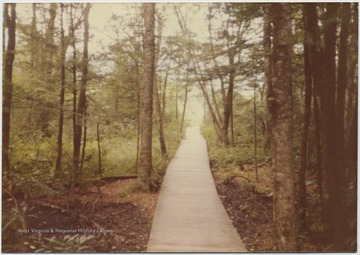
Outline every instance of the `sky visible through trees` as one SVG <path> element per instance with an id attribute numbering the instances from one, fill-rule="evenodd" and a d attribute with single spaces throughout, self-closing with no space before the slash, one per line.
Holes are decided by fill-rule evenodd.
<path id="1" fill-rule="evenodd" d="M 101 53 L 117 39 L 110 24 L 112 17 L 117 16 L 133 17 L 138 15 L 138 9 L 133 7 L 141 5 L 140 3 L 131 4 L 127 3 L 95 3 L 90 13 L 89 18 L 91 39 L 89 42 L 89 53 L 95 55 Z M 195 33 L 195 40 L 201 42 L 208 40 L 207 22 L 206 17 L 208 10 L 208 3 L 186 3 L 182 4 L 185 11 L 191 32 Z M 163 37 L 173 36 L 181 32 L 175 13 L 171 7 L 174 3 L 157 3 L 157 9 L 164 9 L 165 22 L 163 32 Z M 190 91 L 188 106 L 189 106 L 189 114 L 185 117 L 195 124 L 199 124 L 203 117 L 203 101 L 201 98 L 201 92 L 195 88 Z M 261 20 L 258 19 L 252 22 L 252 31 L 246 35 L 248 40 L 258 43 L 261 39 Z M 31 6 L 27 4 L 18 4 L 18 14 L 24 22 L 31 19 Z M 111 72 L 113 69 L 112 63 L 102 63 L 97 66 L 101 72 Z M 239 88 L 244 95 L 252 96 L 252 89 L 243 88 Z M 220 26 L 221 19 L 214 20 L 214 27 Z M 126 37 L 126 27 L 118 38 Z M 259 75 L 259 82 L 262 82 Z"/>

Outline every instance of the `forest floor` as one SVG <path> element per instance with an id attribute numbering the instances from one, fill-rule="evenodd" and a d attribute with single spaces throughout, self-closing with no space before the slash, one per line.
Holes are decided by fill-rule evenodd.
<path id="1" fill-rule="evenodd" d="M 159 192 L 146 193 L 140 190 L 137 185 L 136 178 L 127 180 L 107 181 L 101 188 L 100 194 L 95 186 L 76 190 L 69 199 L 66 194 L 50 197 L 26 198 L 16 196 L 17 210 L 14 199 L 4 194 L 2 202 L 2 212 L 3 226 L 11 222 L 2 236 L 2 252 L 34 252 L 38 251 L 85 252 L 142 252 L 146 251 L 154 213 Z M 241 167 L 218 167 L 212 171 L 218 193 L 232 221 L 248 251 L 273 251 L 272 198 L 272 176 L 269 164 L 260 164 L 259 170 L 259 180 L 257 182 L 253 165 L 245 165 Z M 316 220 L 319 206 L 316 194 L 316 187 L 315 182 L 307 182 L 309 213 L 309 232 L 301 234 L 301 240 L 299 251 L 315 252 L 320 251 L 326 251 L 329 246 L 328 231 L 320 221 Z M 314 179 L 314 176 L 307 176 L 308 180 Z M 20 229 L 25 229 L 28 231 L 20 233 Z"/>
<path id="2" fill-rule="evenodd" d="M 18 229 L 22 228 L 21 220 L 24 201 L 17 199 L 19 209 L 18 218 L 12 223 L 12 234 L 8 231 L 6 235 L 3 234 L 3 245 L 2 252 L 24 252 L 49 251 L 74 252 L 78 251 L 87 252 L 144 252 L 146 248 L 151 228 L 153 214 L 155 210 L 158 193 L 146 193 L 137 188 L 136 179 L 111 181 L 101 187 L 101 193 L 94 187 L 84 190 L 76 190 L 69 200 L 67 196 L 60 196 L 52 198 L 46 198 L 28 199 L 26 213 L 23 214 L 26 224 L 27 233 L 19 233 Z M 5 212 L 10 212 L 14 206 L 14 198 L 5 197 L 3 201 L 3 217 Z M 33 233 L 35 231 L 43 233 Z"/>
<path id="3" fill-rule="evenodd" d="M 224 206 L 248 251 L 253 252 L 270 252 L 274 251 L 273 244 L 273 226 L 272 219 L 273 215 L 272 178 L 271 169 L 269 164 L 263 164 L 258 170 L 259 174 L 259 179 L 257 182 L 253 165 L 245 165 L 241 170 L 233 168 L 221 168 L 213 171 L 216 187 Z M 305 233 L 301 233 L 299 247 L 299 251 L 309 252 L 324 251 L 328 250 L 329 244 L 328 231 L 324 228 L 324 224 L 315 220 L 315 216 L 317 204 L 315 193 L 316 185 L 312 182 L 307 184 L 308 194 L 308 204 L 311 209 L 308 218 L 309 230 Z"/>

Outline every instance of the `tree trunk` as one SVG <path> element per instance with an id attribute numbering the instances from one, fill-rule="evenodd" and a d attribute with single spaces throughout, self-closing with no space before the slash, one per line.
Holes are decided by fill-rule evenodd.
<path id="1" fill-rule="evenodd" d="M 234 147 L 235 147 L 235 142 L 234 127 L 234 116 L 233 112 L 234 112 L 232 108 L 230 115 L 230 122 L 231 138 L 231 146 Z"/>
<path id="2" fill-rule="evenodd" d="M 154 33 L 155 13 L 155 3 L 144 3 L 144 23 L 145 29 L 144 52 L 144 71 L 142 85 L 141 89 L 142 93 L 141 104 L 141 114 L 140 121 L 142 126 L 140 140 L 141 139 L 139 169 L 139 184 L 142 189 L 148 191 L 151 189 L 152 158 L 152 126 L 153 104 L 153 93 L 155 69 L 155 37 Z"/>
<path id="3" fill-rule="evenodd" d="M 323 177 L 322 156 L 321 135 L 321 126 L 319 113 L 318 96 L 316 95 L 316 91 L 314 90 L 313 92 L 314 110 L 315 133 L 316 153 L 317 157 L 316 158 L 316 168 L 317 172 L 316 176 L 317 186 L 317 191 L 319 196 L 320 204 L 321 202 L 320 207 L 323 208 L 324 195 L 323 192 Z"/>
<path id="4" fill-rule="evenodd" d="M 157 83 L 157 78 L 155 78 L 155 83 L 154 81 L 155 89 L 156 104 L 156 108 L 158 119 L 158 123 L 159 127 L 158 128 L 159 136 L 159 140 L 160 144 L 161 152 L 162 157 L 166 158 L 167 156 L 167 152 L 165 138 L 163 124 L 163 116 L 161 110 L 161 105 L 159 91 L 159 86 Z"/>
<path id="5" fill-rule="evenodd" d="M 154 87 L 155 99 L 156 111 L 158 119 L 158 123 L 159 141 L 161 150 L 161 154 L 163 158 L 167 158 L 167 152 L 165 139 L 163 123 L 163 115 L 161 109 L 161 87 L 158 83 L 158 78 L 155 74 L 154 77 Z M 156 45 L 155 54 L 156 52 L 155 59 L 155 70 L 156 70 L 158 66 L 158 62 L 160 58 L 161 41 L 162 37 L 161 36 L 163 27 L 163 23 L 160 19 L 158 26 L 158 33 L 157 37 L 158 39 Z"/>
<path id="6" fill-rule="evenodd" d="M 358 4 L 353 4 L 353 21 L 351 24 L 351 37 L 350 44 L 348 50 L 348 65 L 347 72 L 348 70 L 347 79 L 347 83 L 345 104 L 345 121 L 344 125 L 345 139 L 345 149 L 348 143 L 352 141 L 348 138 L 350 137 L 350 132 L 352 124 L 354 105 L 354 96 L 357 92 L 356 88 L 357 86 L 357 81 L 356 77 L 358 60 Z"/>
<path id="7" fill-rule="evenodd" d="M 76 114 L 76 120 L 74 140 L 74 152 L 72 172 L 72 184 L 75 184 L 77 181 L 79 170 L 80 156 L 81 138 L 82 130 L 84 119 L 84 113 L 86 105 L 86 88 L 88 77 L 88 52 L 89 30 L 89 15 L 91 4 L 87 3 L 84 12 L 84 44 L 83 49 L 82 72 L 82 76 L 81 83 L 80 92 Z"/>
<path id="8" fill-rule="evenodd" d="M 97 123 L 97 135 L 98 151 L 98 173 L 101 177 L 102 175 L 102 162 L 101 149 L 100 136 L 99 123 Z"/>
<path id="9" fill-rule="evenodd" d="M 267 96 L 267 101 L 266 122 L 265 139 L 264 148 L 270 148 L 271 142 L 271 126 L 270 128 L 271 110 L 272 98 L 268 95 L 273 93 L 269 90 L 272 86 L 272 67 L 271 52 L 272 48 L 271 41 L 272 28 L 271 21 L 271 14 L 270 4 L 267 4 L 265 8 L 264 17 L 263 33 L 264 33 L 263 41 L 264 55 L 264 85 Z"/>
<path id="10" fill-rule="evenodd" d="M 334 3 L 330 3 L 326 5 L 326 10 L 325 17 L 326 25 L 324 28 L 324 56 L 325 80 L 324 85 L 321 89 L 320 97 L 321 107 L 320 105 L 322 119 L 324 136 L 324 168 L 326 171 L 328 183 L 330 218 L 334 243 L 332 249 L 335 251 L 346 251 L 346 236 L 347 232 L 346 219 L 344 200 L 344 185 L 345 171 L 339 168 L 337 160 L 337 132 L 335 123 L 335 99 L 336 77 L 336 35 L 337 27 L 336 20 L 338 8 L 338 4 Z"/>
<path id="11" fill-rule="evenodd" d="M 31 69 L 31 81 L 35 80 L 34 79 L 36 67 L 38 62 L 37 61 L 38 48 L 37 44 L 38 40 L 37 36 L 37 21 L 36 8 L 37 4 L 33 2 L 32 7 L 32 12 L 31 33 L 31 64 L 30 62 Z M 33 100 L 29 100 L 28 112 L 27 121 L 27 127 L 31 127 L 33 123 L 33 108 L 34 102 Z"/>
<path id="12" fill-rule="evenodd" d="M 170 69 L 171 62 L 171 58 L 169 56 L 169 61 L 167 67 L 166 75 L 165 76 L 163 89 L 162 98 L 162 105 L 161 109 L 162 107 L 161 113 L 164 120 L 165 117 L 166 101 L 166 97 L 167 85 L 168 77 Z"/>
<path id="13" fill-rule="evenodd" d="M 83 135 L 82 151 L 81 153 L 80 166 L 79 173 L 82 173 L 83 171 L 84 162 L 86 150 L 87 132 L 87 109 L 88 105 L 87 102 L 85 108 L 84 113 L 83 130 L 84 130 Z"/>
<path id="14" fill-rule="evenodd" d="M 2 140 L 2 165 L 3 175 L 7 175 L 10 171 L 10 120 L 11 114 L 12 96 L 13 86 L 12 81 L 13 65 L 15 57 L 16 35 L 16 4 L 14 3 L 10 4 L 6 3 L 4 5 L 4 24 L 6 24 L 7 34 L 7 42 L 6 51 L 4 55 L 3 66 L 3 89 L 2 120 L 3 125 Z M 9 6 L 10 8 L 10 15 L 9 12 Z"/>
<path id="15" fill-rule="evenodd" d="M 65 38 L 64 36 L 63 17 L 64 6 L 61 2 L 61 53 L 60 60 L 61 64 L 60 71 L 60 91 L 59 112 L 59 125 L 58 129 L 57 150 L 57 157 L 55 169 L 55 176 L 59 176 L 59 171 L 61 167 L 62 153 L 62 147 L 64 119 L 64 112 L 65 90 L 65 53 L 66 55 L 65 46 Z"/>
<path id="16" fill-rule="evenodd" d="M 77 62 L 76 49 L 76 45 L 75 32 L 73 14 L 73 5 L 71 5 L 70 17 L 71 35 L 71 39 L 73 51 L 72 62 L 72 92 L 73 96 L 72 109 L 72 114 L 73 134 L 73 157 L 75 157 L 76 131 L 76 112 L 77 106 L 76 108 L 77 96 L 77 74 L 76 76 L 77 71 L 77 67 L 76 60 Z"/>
<path id="17" fill-rule="evenodd" d="M 307 43 L 304 43 L 304 65 L 305 87 L 305 102 L 304 109 L 302 134 L 301 138 L 300 159 L 300 167 L 298 172 L 297 195 L 297 209 L 299 217 L 299 228 L 300 232 L 306 231 L 307 225 L 307 221 L 306 217 L 307 213 L 306 192 L 306 183 L 305 185 L 306 177 L 306 172 L 308 165 L 307 159 L 308 153 L 308 136 L 310 123 L 311 109 L 312 85 L 311 68 L 309 60 L 308 46 Z"/>
<path id="18" fill-rule="evenodd" d="M 140 110 L 141 112 L 140 105 L 141 95 L 139 79 L 139 66 L 138 64 L 136 69 L 137 79 L 137 140 L 136 155 L 135 164 L 135 168 L 134 170 L 135 174 L 138 174 L 139 166 L 139 162 L 140 144 L 141 127 L 140 118 Z"/>
<path id="19" fill-rule="evenodd" d="M 254 162 L 255 168 L 256 178 L 257 182 L 259 179 L 258 174 L 257 157 L 257 120 L 257 113 L 256 96 L 256 91 L 257 81 L 255 80 L 254 88 L 253 103 L 253 108 L 254 126 L 253 130 L 254 136 Z"/>
<path id="20" fill-rule="evenodd" d="M 234 56 L 233 52 L 229 52 L 229 62 L 230 66 L 229 81 L 228 92 L 227 90 L 226 100 L 224 104 L 224 120 L 222 128 L 223 143 L 226 145 L 229 145 L 228 130 L 229 130 L 230 118 L 233 106 L 233 98 L 234 82 L 235 78 L 234 61 Z"/>
<path id="21" fill-rule="evenodd" d="M 186 83 L 185 90 L 184 100 L 183 107 L 181 122 L 180 129 L 180 133 L 184 132 L 183 131 L 183 128 L 185 116 L 187 102 L 188 96 L 188 83 Z"/>
<path id="22" fill-rule="evenodd" d="M 338 70 L 336 104 L 336 115 L 337 149 L 338 165 L 339 171 L 343 171 L 345 168 L 345 131 L 344 127 L 345 105 L 345 93 L 347 86 L 347 68 L 348 44 L 347 44 L 349 33 L 349 25 L 351 16 L 351 12 L 350 3 L 342 3 L 341 14 L 341 22 L 340 43 L 338 55 L 339 60 L 338 63 Z"/>
<path id="23" fill-rule="evenodd" d="M 294 175 L 293 150 L 293 108 L 291 57 L 291 5 L 287 3 L 272 4 L 273 14 L 274 31 L 273 36 L 274 40 L 273 55 L 273 83 L 269 89 L 272 103 L 271 107 L 272 139 L 273 160 L 274 188 L 274 242 L 276 251 L 285 251 L 289 252 L 297 250 L 296 216 L 295 205 Z"/>
<path id="24" fill-rule="evenodd" d="M 357 145 L 358 137 L 358 97 L 356 93 L 355 97 L 354 116 L 352 122 L 350 133 L 350 139 L 348 145 L 346 149 L 346 158 L 348 175 L 347 178 L 347 197 L 348 215 L 347 224 L 349 225 L 349 229 L 347 241 L 348 247 L 348 251 L 352 252 L 356 252 L 357 246 L 357 197 L 358 193 L 357 186 L 357 177 L 358 171 L 357 167 L 358 157 L 357 159 L 358 151 Z"/>

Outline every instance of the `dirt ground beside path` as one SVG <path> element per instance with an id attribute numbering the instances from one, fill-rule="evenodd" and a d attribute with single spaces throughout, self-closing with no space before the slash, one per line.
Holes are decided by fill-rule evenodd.
<path id="1" fill-rule="evenodd" d="M 85 252 L 145 252 L 150 232 L 153 215 L 155 210 L 158 193 L 145 193 L 139 190 L 136 185 L 136 180 L 119 180 L 103 185 L 100 195 L 95 188 L 79 191 L 73 194 L 67 204 L 67 197 L 59 197 L 51 199 L 35 199 L 27 201 L 28 208 L 25 214 L 27 232 L 19 233 L 17 225 L 11 226 L 12 230 L 3 235 L 3 245 L 2 252 L 12 252 L 61 251 L 74 252 L 78 251 Z M 3 217 L 5 212 L 9 212 L 14 206 L 13 198 L 3 198 Z M 17 202 L 21 208 L 24 201 L 17 198 Z"/>

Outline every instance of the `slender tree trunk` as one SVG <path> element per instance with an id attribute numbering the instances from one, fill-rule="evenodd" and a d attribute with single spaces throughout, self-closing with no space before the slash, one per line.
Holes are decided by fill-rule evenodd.
<path id="1" fill-rule="evenodd" d="M 163 120 L 165 117 L 166 101 L 166 95 L 167 87 L 168 77 L 170 69 L 171 62 L 171 58 L 169 58 L 169 63 L 168 61 L 167 69 L 164 81 L 162 97 L 162 108 L 161 112 Z"/>
<path id="2" fill-rule="evenodd" d="M 187 102 L 188 96 L 188 83 L 186 83 L 185 90 L 184 99 L 183 108 L 181 122 L 180 129 L 180 133 L 182 133 L 183 129 L 184 122 L 186 109 Z"/>
<path id="3" fill-rule="evenodd" d="M 323 170 L 322 156 L 321 135 L 321 126 L 319 112 L 318 99 L 318 95 L 317 97 L 315 89 L 313 94 L 314 94 L 313 98 L 314 102 L 314 112 L 315 132 L 316 152 L 317 157 L 316 162 L 316 166 L 317 172 L 316 176 L 317 186 L 317 191 L 320 199 L 320 206 L 323 210 L 324 206 L 323 203 L 324 199 L 323 184 Z"/>
<path id="4" fill-rule="evenodd" d="M 144 22 L 145 30 L 144 53 L 144 73 L 141 90 L 142 91 L 141 106 L 141 116 L 140 120 L 142 126 L 141 131 L 142 133 L 140 137 L 141 145 L 140 147 L 139 184 L 142 189 L 147 191 L 151 190 L 152 157 L 152 126 L 153 104 L 153 93 L 155 69 L 155 37 L 154 33 L 155 13 L 155 3 L 144 3 Z"/>
<path id="5" fill-rule="evenodd" d="M 276 251 L 297 251 L 297 245 L 295 199 L 293 151 L 293 108 L 291 57 L 291 5 L 287 3 L 278 3 L 273 5 L 274 40 L 273 55 L 273 68 L 274 82 L 270 88 L 272 99 L 272 121 L 272 131 L 271 129 L 272 139 L 273 161 L 274 187 L 274 242 Z"/>
<path id="6" fill-rule="evenodd" d="M 91 4 L 87 3 L 84 12 L 84 43 L 83 50 L 82 71 L 82 75 L 80 92 L 77 109 L 76 116 L 75 134 L 74 141 L 74 152 L 72 172 L 72 184 L 76 184 L 79 172 L 80 154 L 81 139 L 82 129 L 84 121 L 84 113 L 86 105 L 86 88 L 88 77 L 88 52 L 89 30 L 89 15 Z"/>
<path id="7" fill-rule="evenodd" d="M 329 199 L 330 218 L 334 243 L 332 249 L 335 251 L 346 251 L 346 240 L 347 232 L 346 217 L 344 201 L 344 185 L 345 171 L 339 168 L 337 160 L 337 140 L 338 134 L 335 126 L 335 100 L 336 78 L 336 37 L 337 25 L 336 20 L 338 8 L 338 3 L 330 3 L 326 5 L 326 11 L 325 15 L 326 25 L 324 28 L 324 55 L 325 81 L 324 85 L 321 89 L 320 99 L 321 105 L 321 115 L 323 118 L 322 124 L 324 135 L 324 168 L 326 171 L 328 183 Z"/>
<path id="8" fill-rule="evenodd" d="M 347 65 L 348 47 L 349 25 L 351 16 L 351 12 L 350 3 L 342 3 L 341 14 L 341 22 L 340 43 L 338 57 L 339 59 L 338 64 L 337 75 L 338 73 L 337 82 L 336 108 L 336 112 L 337 152 L 339 172 L 345 169 L 345 130 L 345 117 L 345 94 L 347 86 Z"/>
<path id="9" fill-rule="evenodd" d="M 357 188 L 358 166 L 357 168 L 358 156 L 357 158 L 358 152 L 357 144 L 358 138 L 358 97 L 356 93 L 355 98 L 354 114 L 352 122 L 350 133 L 350 139 L 346 151 L 346 158 L 348 175 L 347 178 L 348 178 L 347 185 L 348 183 L 347 192 L 347 197 L 348 217 L 347 221 L 349 226 L 349 230 L 347 242 L 348 246 L 348 251 L 352 252 L 356 252 L 357 246 L 357 198 L 358 192 Z"/>
<path id="10" fill-rule="evenodd" d="M 76 114 L 77 106 L 76 108 L 77 96 L 77 74 L 76 76 L 77 70 L 77 64 L 76 47 L 75 30 L 74 26 L 74 22 L 73 15 L 74 17 L 73 10 L 73 4 L 71 4 L 70 19 L 71 25 L 70 23 L 71 29 L 71 39 L 73 51 L 72 62 L 72 92 L 73 96 L 72 109 L 72 114 L 73 134 L 73 157 L 75 157 L 76 131 Z"/>
<path id="11" fill-rule="evenodd" d="M 60 88 L 59 115 L 59 125 L 58 129 L 57 150 L 57 157 L 55 169 L 55 176 L 59 176 L 59 171 L 61 167 L 62 153 L 63 134 L 64 118 L 64 112 L 65 90 L 65 53 L 66 55 L 65 48 L 65 41 L 63 23 L 63 16 L 64 6 L 61 2 L 61 53 L 60 60 L 61 64 L 60 71 Z"/>
<path id="12" fill-rule="evenodd" d="M 222 128 L 222 131 L 223 141 L 225 145 L 229 145 L 228 133 L 230 121 L 230 117 L 233 106 L 233 98 L 234 82 L 235 78 L 234 61 L 234 55 L 231 51 L 231 53 L 229 53 L 229 58 L 230 68 L 231 70 L 229 74 L 229 84 L 225 102 L 224 105 L 224 120 Z"/>
<path id="13" fill-rule="evenodd" d="M 320 37 L 320 30 L 318 24 L 318 17 L 315 3 L 308 3 L 303 5 L 304 26 L 305 34 L 305 42 L 308 47 L 311 74 L 313 83 L 314 114 L 315 128 L 316 154 L 317 154 L 316 166 L 317 170 L 317 189 L 320 199 L 320 208 L 324 208 L 323 204 L 324 200 L 324 186 L 323 169 L 325 169 L 325 165 L 323 161 L 323 149 L 324 147 L 322 139 L 322 134 L 324 133 L 325 125 L 322 119 L 323 118 L 321 102 L 319 102 L 322 93 L 321 89 L 325 86 L 324 52 Z M 320 212 L 321 217 L 325 219 L 325 211 Z"/>
<path id="14" fill-rule="evenodd" d="M 357 81 L 356 77 L 358 60 L 358 4 L 353 3 L 353 21 L 350 26 L 351 30 L 351 40 L 348 50 L 348 65 L 347 72 L 348 70 L 347 79 L 347 83 L 345 103 L 346 103 L 345 108 L 345 121 L 344 125 L 345 139 L 345 149 L 350 141 L 351 143 L 350 136 L 350 132 L 352 124 L 354 105 L 354 96 L 357 92 L 356 89 L 357 85 Z"/>
<path id="15" fill-rule="evenodd" d="M 7 175 L 10 171 L 10 120 L 11 114 L 12 96 L 13 86 L 12 81 L 13 65 L 15 57 L 16 35 L 16 4 L 14 3 L 10 4 L 6 3 L 4 5 L 4 15 L 3 20 L 6 25 L 7 33 L 7 41 L 6 50 L 4 55 L 3 66 L 3 84 L 2 91 L 3 95 L 2 114 L 3 131 L 2 134 L 2 164 L 3 176 Z M 9 12 L 9 6 L 10 8 L 10 15 Z"/>
<path id="16" fill-rule="evenodd" d="M 167 152 L 165 138 L 163 124 L 163 116 L 161 112 L 161 105 L 159 91 L 159 86 L 157 82 L 157 78 L 155 76 L 154 86 L 155 84 L 155 89 L 156 107 L 157 114 L 158 118 L 158 122 L 159 128 L 158 127 L 159 136 L 159 140 L 160 144 L 161 152 L 162 157 L 166 158 L 167 156 Z"/>
<path id="17" fill-rule="evenodd" d="M 234 147 L 235 147 L 235 142 L 234 127 L 234 117 L 233 110 L 232 108 L 230 115 L 230 122 L 231 138 L 231 146 Z"/>
<path id="18" fill-rule="evenodd" d="M 33 81 L 34 79 L 37 62 L 38 47 L 36 41 L 37 43 L 38 38 L 37 37 L 37 21 L 36 8 L 37 4 L 33 2 L 32 7 L 32 12 L 31 33 L 31 61 L 30 59 L 31 63 L 30 62 L 31 68 L 31 80 Z M 27 123 L 28 127 L 31 127 L 33 123 L 33 106 L 34 102 L 31 100 L 29 100 Z"/>
<path id="19" fill-rule="evenodd" d="M 267 101 L 266 122 L 265 139 L 264 148 L 270 148 L 271 140 L 271 134 L 270 136 L 271 131 L 270 122 L 272 109 L 271 111 L 272 98 L 268 95 L 273 93 L 269 90 L 272 86 L 272 65 L 271 52 L 272 48 L 271 41 L 272 26 L 271 19 L 271 11 L 270 4 L 267 4 L 265 8 L 263 29 L 264 33 L 263 41 L 264 55 L 265 53 L 264 62 L 264 83 L 265 89 L 267 96 Z"/>
<path id="20" fill-rule="evenodd" d="M 88 105 L 86 102 L 86 106 L 84 111 L 83 128 L 84 132 L 83 133 L 83 138 L 82 149 L 80 162 L 80 166 L 79 173 L 82 173 L 83 171 L 84 162 L 86 150 L 87 132 L 87 109 Z"/>
<path id="21" fill-rule="evenodd" d="M 99 123 L 97 123 L 97 135 L 98 151 L 98 172 L 101 177 L 102 175 L 102 162 L 101 149 L 100 136 Z"/>
<path id="22" fill-rule="evenodd" d="M 175 112 L 176 120 L 178 120 L 178 114 L 179 116 L 178 111 L 178 83 L 176 86 L 175 104 Z"/>
<path id="23" fill-rule="evenodd" d="M 140 110 L 141 112 L 140 105 L 141 95 L 139 77 L 139 66 L 138 63 L 136 67 L 137 81 L 137 142 L 136 155 L 135 164 L 135 168 L 134 170 L 135 174 L 138 174 L 139 166 L 139 162 L 140 144 L 141 127 L 140 118 Z"/>
<path id="24" fill-rule="evenodd" d="M 259 179 L 258 174 L 257 157 L 257 145 L 258 147 L 257 138 L 257 112 L 256 95 L 256 90 L 257 82 L 255 81 L 254 89 L 253 102 L 254 126 L 253 132 L 254 134 L 254 161 L 256 177 L 257 182 Z"/>
<path id="25" fill-rule="evenodd" d="M 167 158 L 167 154 L 165 138 L 164 132 L 163 121 L 163 115 L 161 111 L 161 85 L 158 84 L 158 79 L 156 75 L 154 75 L 154 85 L 155 101 L 156 111 L 158 119 L 158 125 L 159 141 L 161 150 L 161 154 L 163 158 Z M 158 66 L 158 62 L 160 58 L 160 54 L 161 42 L 162 37 L 161 36 L 163 27 L 163 23 L 160 19 L 158 26 L 158 31 L 156 47 L 155 52 L 155 70 L 156 70 Z"/>
<path id="26" fill-rule="evenodd" d="M 306 177 L 306 172 L 308 165 L 307 159 L 308 151 L 308 136 L 310 123 L 311 109 L 312 86 L 311 69 L 309 59 L 308 47 L 307 43 L 304 43 L 304 64 L 305 86 L 305 100 L 303 120 L 303 125 L 301 141 L 300 158 L 300 167 L 298 173 L 298 181 L 297 188 L 298 186 L 297 195 L 297 204 L 299 219 L 299 231 L 305 231 L 307 227 L 307 221 L 306 217 L 307 213 L 306 192 L 306 183 L 305 185 Z"/>
<path id="27" fill-rule="evenodd" d="M 212 80 L 210 81 L 211 89 L 211 93 L 214 106 L 217 119 L 219 119 L 220 122 L 223 122 L 222 115 L 220 113 L 219 105 L 217 101 L 215 92 Z"/>

